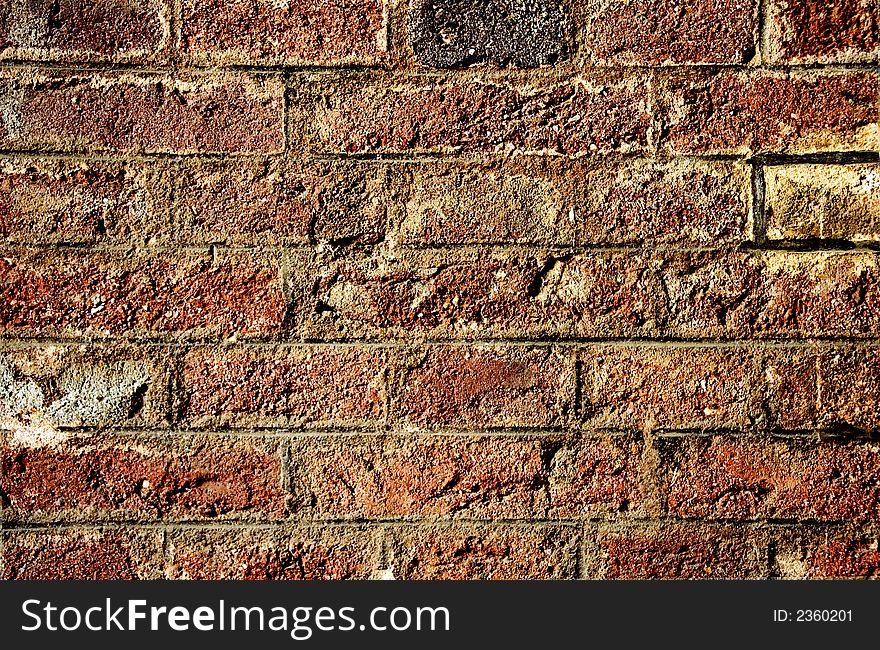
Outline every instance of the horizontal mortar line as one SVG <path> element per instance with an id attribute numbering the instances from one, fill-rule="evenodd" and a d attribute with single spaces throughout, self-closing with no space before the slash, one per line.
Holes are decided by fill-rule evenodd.
<path id="1" fill-rule="evenodd" d="M 92 149 L 45 149 L 33 148 L 5 149 L 0 146 L 0 158 L 22 158 L 87 161 L 93 159 L 102 162 L 118 161 L 139 162 L 153 162 L 165 160 L 178 161 L 196 160 L 213 161 L 223 161 L 264 160 L 268 158 L 285 158 L 287 153 L 283 150 L 267 152 L 259 151 L 199 152 L 141 152 L 124 149 L 115 150 L 98 148 Z"/>
<path id="2" fill-rule="evenodd" d="M 0 336 L 0 350 L 13 350 L 48 345 L 71 347 L 87 346 L 126 349 L 158 347 L 194 351 L 205 349 L 235 350 L 318 349 L 339 349 L 360 348 L 402 350 L 424 347 L 470 348 L 475 347 L 545 348 L 576 349 L 587 347 L 633 348 L 666 348 L 670 349 L 689 348 L 803 349 L 874 348 L 880 345 L 880 337 L 834 337 L 718 339 L 627 337 L 613 338 L 557 338 L 535 339 L 495 338 L 453 339 L 438 338 L 410 339 L 390 338 L 379 341 L 372 339 L 357 340 L 307 339 L 258 340 L 254 339 L 163 339 L 132 335 L 120 338 L 8 337 Z"/>
<path id="3" fill-rule="evenodd" d="M 852 442 L 876 442 L 880 437 L 880 432 L 868 431 L 854 431 L 844 427 L 789 429 L 774 427 L 762 427 L 758 426 L 752 429 L 747 427 L 687 428 L 662 427 L 653 430 L 652 435 L 663 439 L 692 438 L 711 438 L 715 437 L 738 438 L 755 442 L 789 441 L 810 442 L 835 441 Z"/>
<path id="4" fill-rule="evenodd" d="M 858 164 L 880 162 L 880 152 L 876 151 L 867 150 L 863 151 L 851 151 L 837 152 L 833 151 L 799 154 L 775 154 L 771 153 L 755 155 L 748 161 L 767 166 L 797 165 L 804 164 L 819 165 Z"/>
<path id="5" fill-rule="evenodd" d="M 203 77 L 228 74 L 245 74 L 259 76 L 283 76 L 293 74 L 306 74 L 325 73 L 329 74 L 384 73 L 393 72 L 388 62 L 343 62 L 332 64 L 286 63 L 223 63 L 188 59 L 184 53 L 181 60 L 163 60 L 159 57 L 151 58 L 145 56 L 141 62 L 114 60 L 66 60 L 59 58 L 43 58 L 11 57 L 0 60 L 0 70 L 37 70 L 52 73 L 78 74 L 89 73 L 133 73 L 148 76 L 174 77 L 192 75 Z"/>

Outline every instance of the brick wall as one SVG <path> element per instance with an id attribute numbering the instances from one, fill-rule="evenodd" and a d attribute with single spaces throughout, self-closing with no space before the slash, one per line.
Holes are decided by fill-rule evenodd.
<path id="1" fill-rule="evenodd" d="M 880 575 L 880 103 L 878 5 L 870 0 L 409 0 L 94 0 L 37 0 L 0 6 L 0 428 L 2 432 L 2 575 L 12 578 L 645 578 L 859 577 Z"/>

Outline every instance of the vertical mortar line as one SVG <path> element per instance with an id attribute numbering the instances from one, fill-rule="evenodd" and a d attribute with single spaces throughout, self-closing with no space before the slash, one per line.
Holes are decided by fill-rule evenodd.
<path id="1" fill-rule="evenodd" d="M 282 115 L 282 150 L 279 157 L 283 161 L 287 160 L 291 151 L 290 130 L 289 118 L 290 110 L 290 95 L 291 91 L 292 75 L 290 71 L 285 70 L 282 76 L 282 84 L 283 84 L 281 105 Z"/>
<path id="2" fill-rule="evenodd" d="M 752 241 L 756 246 L 762 246 L 766 244 L 767 238 L 767 224 L 765 206 L 765 179 L 763 162 L 759 159 L 753 159 L 750 161 L 751 169 L 751 179 Z"/>
<path id="3" fill-rule="evenodd" d="M 169 28 L 168 42 L 165 49 L 164 58 L 166 63 L 171 65 L 175 69 L 179 67 L 182 56 L 181 52 L 183 45 L 182 41 L 183 37 L 182 31 L 183 15 L 183 9 L 182 0 L 166 0 L 164 3 L 164 8 L 167 13 Z"/>
<path id="4" fill-rule="evenodd" d="M 755 46 L 756 57 L 759 66 L 764 67 L 765 63 L 765 8 L 764 4 L 767 0 L 757 0 L 756 5 L 756 23 Z"/>
<path id="5" fill-rule="evenodd" d="M 168 529 L 167 527 L 162 527 L 161 532 L 162 555 L 163 561 L 163 574 L 166 579 L 171 579 L 171 574 L 173 563 L 173 552 Z"/>

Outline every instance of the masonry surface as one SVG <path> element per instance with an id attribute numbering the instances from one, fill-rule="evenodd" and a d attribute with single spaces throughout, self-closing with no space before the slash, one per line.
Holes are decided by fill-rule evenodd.
<path id="1" fill-rule="evenodd" d="M 870 0 L 350 0 L 36 0 L 0 5 L 0 573 L 7 578 L 487 579 L 492 578 L 858 578 L 880 576 L 880 48 L 877 3 Z"/>

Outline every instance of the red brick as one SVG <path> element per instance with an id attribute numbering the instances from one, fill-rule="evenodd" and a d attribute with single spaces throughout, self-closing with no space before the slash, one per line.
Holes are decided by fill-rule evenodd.
<path id="1" fill-rule="evenodd" d="M 811 71 L 784 73 L 723 71 L 713 75 L 689 72 L 675 74 L 668 80 L 662 100 L 666 105 L 663 111 L 668 127 L 666 142 L 673 152 L 689 154 L 735 154 L 753 152 L 774 152 L 797 153 L 822 151 L 875 150 L 880 144 L 878 124 L 878 75 L 869 71 L 827 72 Z"/>
<path id="2" fill-rule="evenodd" d="M 581 356 L 582 398 L 585 419 L 594 425 L 643 429 L 647 427 L 682 429 L 776 427 L 801 429 L 813 426 L 816 418 L 816 356 L 808 351 L 782 348 L 759 350 L 737 347 L 600 347 L 587 349 Z"/>
<path id="3" fill-rule="evenodd" d="M 187 355 L 183 368 L 183 384 L 184 416 L 197 423 L 254 424 L 332 423 L 381 422 L 385 415 L 386 389 L 385 385 L 386 361 L 384 351 L 350 348 L 290 348 L 261 349 L 197 350 Z"/>
<path id="4" fill-rule="evenodd" d="M 565 82 L 550 86 L 516 86 L 477 82 L 442 82 L 429 85 L 414 79 L 405 83 L 387 79 L 358 82 L 350 86 L 302 86 L 293 88 L 290 131 L 295 139 L 294 146 L 313 147 L 323 152 L 360 153 L 475 152 L 487 153 L 495 151 L 552 152 L 568 155 L 616 151 L 638 151 L 647 148 L 651 121 L 646 102 L 648 82 L 640 77 L 623 81 L 599 79 Z"/>
<path id="5" fill-rule="evenodd" d="M 22 159 L 0 160 L 0 235 L 8 242 L 27 244 L 86 244 L 134 236 L 144 241 L 167 232 L 170 227 L 157 204 L 156 183 L 150 172 L 138 165 L 122 166 L 113 164 Z"/>
<path id="6" fill-rule="evenodd" d="M 233 162 L 193 162 L 184 169 L 178 181 L 178 206 L 176 226 L 180 229 L 179 238 L 195 242 L 221 242 L 232 244 L 288 245 L 327 241 L 331 243 L 377 243 L 384 233 L 385 194 L 382 167 L 351 164 L 321 168 L 274 165 L 264 160 L 251 164 L 237 160 Z"/>
<path id="7" fill-rule="evenodd" d="M 874 0 L 772 0 L 767 7 L 766 38 L 767 59 L 774 63 L 800 63 L 866 61 L 876 60 L 880 49 L 880 10 Z"/>
<path id="8" fill-rule="evenodd" d="M 669 298 L 669 319 L 666 330 L 685 337 L 741 337 L 876 336 L 880 329 L 880 258 L 874 253 L 798 253 L 770 251 L 764 253 L 696 254 L 666 257 L 659 272 Z"/>
<path id="9" fill-rule="evenodd" d="M 610 3 L 599 0 L 590 0 L 584 9 L 586 25 L 583 29 L 585 44 L 593 60 L 606 63 L 648 65 L 669 63 L 674 64 L 698 63 L 735 64 L 747 63 L 755 52 L 756 4 L 753 0 L 634 0 Z"/>
<path id="10" fill-rule="evenodd" d="M 471 428 L 525 426 L 552 426 L 560 423 L 570 407 L 573 379 L 570 362 L 562 354 L 548 348 L 540 349 L 512 348 L 503 349 L 481 348 L 440 347 L 431 349 L 403 374 L 398 407 L 408 423 L 424 426 L 447 426 Z"/>
<path id="11" fill-rule="evenodd" d="M 804 529 L 801 533 L 788 534 L 778 546 L 775 559 L 775 569 L 779 577 L 793 579 L 856 578 L 877 578 L 880 574 L 880 555 L 877 535 L 849 530 L 834 530 L 828 531 Z"/>
<path id="12" fill-rule="evenodd" d="M 30 0 L 26 2 L 6 3 L 0 9 L 0 55 L 14 56 L 21 51 L 43 57 L 74 57 L 91 54 L 117 57 L 142 53 L 154 53 L 163 45 L 167 26 L 166 18 L 163 14 L 163 3 L 158 0 Z"/>
<path id="13" fill-rule="evenodd" d="M 378 546 L 375 533 L 365 529 L 335 527 L 319 529 L 281 529 L 199 530 L 172 532 L 169 541 L 172 557 L 169 573 L 171 579 L 218 580 L 321 580 L 366 579 L 374 577 Z"/>
<path id="14" fill-rule="evenodd" d="M 394 260 L 343 261 L 321 266 L 315 291 L 317 300 L 308 325 L 319 336 L 353 336 L 381 338 L 418 334 L 465 339 L 479 337 L 534 337 L 558 335 L 607 336 L 636 336 L 654 331 L 656 324 L 656 291 L 648 274 L 649 261 L 639 254 L 598 252 L 557 258 L 529 253 L 455 254 L 415 251 L 401 254 Z M 303 282 L 311 288 L 312 278 Z"/>
<path id="15" fill-rule="evenodd" d="M 358 0 L 354 2 L 333 1 L 318 3 L 299 0 L 183 0 L 183 44 L 186 52 L 214 63 L 332 64 L 380 62 L 386 58 L 387 44 L 384 0 Z"/>
<path id="16" fill-rule="evenodd" d="M 571 529 L 554 527 L 473 526 L 465 528 L 442 528 L 436 527 L 401 530 L 398 535 L 400 542 L 394 557 L 393 573 L 396 578 L 410 580 L 540 580 L 577 578 L 577 553 L 576 536 Z"/>
<path id="17" fill-rule="evenodd" d="M 825 165 L 790 165 L 765 168 L 765 192 L 766 230 L 769 240 L 798 240 L 819 238 L 859 242 L 880 240 L 880 168 L 880 164 Z"/>
<path id="18" fill-rule="evenodd" d="M 531 160 L 517 164 L 508 164 L 500 169 L 459 165 L 432 164 L 413 168 L 413 178 L 403 177 L 399 182 L 406 196 L 400 230 L 404 242 L 419 244 L 514 243 L 583 244 L 678 243 L 711 246 L 738 243 L 747 238 L 749 179 L 742 166 L 724 163 L 683 162 L 657 163 L 635 160 L 599 165 L 563 165 Z"/>
<path id="19" fill-rule="evenodd" d="M 825 425 L 832 428 L 852 428 L 868 432 L 880 432 L 880 348 L 842 349 L 834 350 L 823 354 L 818 365 L 820 382 L 819 409 Z"/>
<path id="20" fill-rule="evenodd" d="M 30 448 L 5 444 L 2 451 L 2 489 L 9 501 L 11 512 L 18 518 L 82 519 L 129 518 L 207 519 L 237 517 L 278 518 L 284 516 L 284 494 L 281 487 L 281 457 L 262 443 L 214 438 L 169 440 L 121 438 L 93 440 L 85 438 L 72 439 L 54 447 Z"/>
<path id="21" fill-rule="evenodd" d="M 169 368 L 168 354 L 161 350 L 147 350 L 126 347 L 35 345 L 11 349 L 0 354 L 0 428 L 10 431 L 15 440 L 34 446 L 48 445 L 64 439 L 70 435 L 69 429 L 78 427 L 127 428 L 162 426 L 167 419 Z"/>
<path id="22" fill-rule="evenodd" d="M 721 527 L 674 525 L 653 525 L 640 528 L 603 528 L 597 533 L 592 550 L 596 556 L 587 558 L 587 574 L 592 578 L 634 580 L 665 579 L 683 580 L 704 579 L 740 580 L 768 577 L 768 560 L 767 556 L 768 538 L 765 532 Z"/>
<path id="23" fill-rule="evenodd" d="M 291 446 L 291 490 L 302 514 L 324 518 L 365 519 L 444 517 L 495 519 L 561 517 L 580 517 L 618 512 L 640 503 L 638 480 L 639 447 L 630 440 L 584 439 L 578 448 L 559 450 L 559 444 L 535 438 L 471 438 L 446 436 L 435 438 L 388 439 L 340 438 L 298 440 Z"/>
<path id="24" fill-rule="evenodd" d="M 159 579 L 162 575 L 162 549 L 160 533 L 132 529 L 103 531 L 66 529 L 47 531 L 18 531 L 8 530 L 3 532 L 3 580 L 116 580 Z"/>
<path id="25" fill-rule="evenodd" d="M 180 79 L 154 75 L 112 74 L 72 75 L 16 70 L 14 76 L 0 76 L 0 144 L 12 148 L 40 149 L 44 151 L 101 150 L 136 152 L 207 153 L 212 152 L 277 152 L 283 148 L 283 82 L 277 77 L 228 74 Z"/>
<path id="26" fill-rule="evenodd" d="M 284 317 L 285 301 L 282 294 L 279 270 L 267 263 L 245 258 L 214 262 L 208 255 L 128 255 L 53 251 L 48 254 L 19 254 L 0 260 L 0 329 L 8 334 L 77 335 L 86 334 L 103 336 L 142 332 L 166 332 L 267 333 L 278 330 Z"/>
<path id="27" fill-rule="evenodd" d="M 660 474 L 667 512 L 680 517 L 710 519 L 811 519 L 827 521 L 875 521 L 880 519 L 880 488 L 876 479 L 880 466 L 880 446 L 871 442 L 818 441 L 814 439 L 768 439 L 715 437 L 662 439 L 658 443 L 661 459 Z"/>

